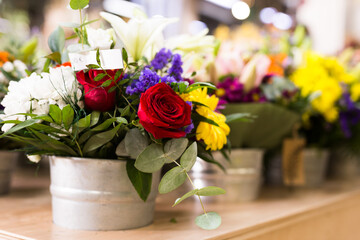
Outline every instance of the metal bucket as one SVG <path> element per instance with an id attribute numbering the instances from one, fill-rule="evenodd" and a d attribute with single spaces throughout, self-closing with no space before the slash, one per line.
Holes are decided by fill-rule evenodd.
<path id="1" fill-rule="evenodd" d="M 215 165 L 202 161 L 197 161 L 197 162 L 189 173 L 193 179 L 194 185 L 198 188 L 209 186 L 218 186 L 224 188 L 227 194 L 218 196 L 215 199 L 228 202 L 241 201 L 250 201 L 254 200 L 258 197 L 260 188 L 262 184 L 263 150 L 255 149 L 233 149 L 230 155 L 230 163 L 224 159 L 220 152 L 214 152 L 214 158 L 225 166 L 227 173 L 225 173 Z"/>
<path id="2" fill-rule="evenodd" d="M 307 148 L 303 150 L 304 171 L 305 181 L 305 186 L 308 187 L 317 187 L 321 186 L 325 179 L 326 172 L 329 155 L 329 153 L 327 150 L 323 150 L 310 148 Z"/>
<path id="3" fill-rule="evenodd" d="M 10 189 L 11 180 L 11 176 L 16 164 L 17 159 L 18 159 L 20 154 L 19 152 L 5 151 L 0 151 L 0 195 L 2 195 L 8 193 Z"/>
<path id="4" fill-rule="evenodd" d="M 329 171 L 329 176 L 332 178 L 346 180 L 352 180 L 358 177 L 360 173 L 360 157 L 356 155 L 352 154 L 351 154 L 345 149 L 337 149 L 332 151 L 331 152 L 330 156 Z"/>
<path id="5" fill-rule="evenodd" d="M 50 190 L 52 196 L 52 204 L 53 222 L 60 226 L 72 229 L 105 231 L 108 230 L 122 230 L 142 227 L 152 223 L 154 214 L 155 200 L 160 177 L 160 173 L 153 174 L 152 189 L 150 194 L 146 202 L 141 200 L 129 179 L 126 170 L 126 162 L 119 160 L 112 160 L 81 158 L 62 157 L 50 156 L 51 183 Z"/>

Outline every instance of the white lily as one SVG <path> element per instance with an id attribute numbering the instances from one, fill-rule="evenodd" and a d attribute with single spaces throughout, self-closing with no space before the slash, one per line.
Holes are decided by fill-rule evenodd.
<path id="1" fill-rule="evenodd" d="M 154 16 L 151 18 L 147 18 L 143 15 L 139 15 L 131 19 L 127 22 L 115 15 L 101 11 L 100 15 L 107 21 L 111 24 L 117 35 L 119 37 L 128 53 L 133 59 L 135 61 L 139 60 L 149 52 L 152 54 L 156 51 L 156 42 L 162 35 L 162 30 L 168 25 L 178 20 L 174 18 L 165 18 L 161 16 Z"/>

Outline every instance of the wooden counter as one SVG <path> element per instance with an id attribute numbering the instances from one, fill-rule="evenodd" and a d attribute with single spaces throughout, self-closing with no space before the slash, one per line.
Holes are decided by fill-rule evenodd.
<path id="1" fill-rule="evenodd" d="M 335 240 L 360 239 L 360 181 L 343 183 L 337 182 L 328 182 L 323 189 L 313 190 L 299 189 L 291 192 L 285 188 L 271 189 L 265 189 L 260 199 L 250 203 L 225 203 L 207 202 L 205 207 L 209 211 L 217 211 L 222 217 L 223 223 L 221 227 L 216 230 L 210 231 L 201 230 L 194 223 L 195 217 L 201 213 L 201 208 L 196 201 L 188 200 L 172 209 L 171 205 L 175 199 L 171 196 L 160 196 L 157 200 L 155 219 L 152 225 L 139 229 L 134 230 L 101 232 L 67 230 L 51 223 L 51 198 L 48 190 L 49 184 L 48 174 L 40 173 L 38 177 L 34 176 L 34 170 L 15 175 L 13 183 L 13 191 L 9 195 L 0 197 L 0 239 L 76 240 L 139 239 L 153 240 L 172 239 L 230 239 L 273 240 Z M 170 222 L 172 218 L 176 219 L 177 223 Z"/>

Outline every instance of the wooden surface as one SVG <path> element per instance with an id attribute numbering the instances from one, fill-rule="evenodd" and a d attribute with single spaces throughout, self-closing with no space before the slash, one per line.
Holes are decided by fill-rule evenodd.
<path id="1" fill-rule="evenodd" d="M 40 173 L 38 177 L 34 176 L 34 170 L 15 174 L 13 181 L 13 189 L 10 195 L 0 197 L 0 239 L 80 240 L 135 239 L 159 240 L 166 239 L 240 239 L 263 240 L 301 240 L 336 240 L 359 239 L 360 233 L 360 181 L 351 182 L 328 182 L 323 189 L 313 190 L 299 189 L 292 191 L 283 188 L 277 189 L 265 189 L 260 199 L 250 203 L 234 203 L 206 202 L 206 210 L 211 211 L 216 211 L 222 216 L 223 224 L 219 229 L 211 231 L 200 230 L 194 223 L 195 217 L 201 213 L 201 208 L 197 202 L 190 199 L 172 209 L 171 204 L 175 200 L 173 195 L 158 196 L 154 224 L 140 229 L 123 231 L 98 232 L 67 230 L 51 223 L 51 198 L 48 190 L 49 184 L 48 174 Z M 177 223 L 170 222 L 171 218 L 176 218 Z"/>

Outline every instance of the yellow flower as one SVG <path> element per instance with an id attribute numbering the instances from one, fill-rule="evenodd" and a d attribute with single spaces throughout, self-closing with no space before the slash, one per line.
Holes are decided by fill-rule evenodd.
<path id="1" fill-rule="evenodd" d="M 219 150 L 228 142 L 226 136 L 230 133 L 230 129 L 226 122 L 226 117 L 222 114 L 215 112 L 215 110 L 218 104 L 219 100 L 215 95 L 209 96 L 207 93 L 207 88 L 201 88 L 203 89 L 198 89 L 185 94 L 181 94 L 180 97 L 185 101 L 197 102 L 202 104 L 206 106 L 197 106 L 196 110 L 198 114 L 202 116 L 215 122 L 218 126 L 205 122 L 200 122 L 196 130 L 196 137 L 198 141 L 203 140 L 207 146 L 206 150 L 210 149 L 214 151 Z"/>
<path id="2" fill-rule="evenodd" d="M 354 84 L 353 84 L 350 89 L 351 98 L 354 102 L 358 100 L 359 100 L 360 96 L 360 84 L 359 82 Z"/>
<path id="3" fill-rule="evenodd" d="M 290 78 L 294 83 L 297 86 L 301 89 L 301 94 L 304 98 L 316 93 L 321 94 L 312 100 L 311 104 L 313 108 L 324 116 L 327 121 L 334 122 L 338 117 L 338 109 L 336 105 L 342 94 L 342 89 L 341 84 L 352 84 L 356 80 L 352 75 L 348 74 L 338 61 L 334 58 L 330 57 L 324 57 L 310 52 L 306 54 L 306 62 L 293 73 Z M 359 97 L 360 95 L 360 88 L 359 90 Z"/>

